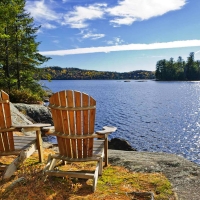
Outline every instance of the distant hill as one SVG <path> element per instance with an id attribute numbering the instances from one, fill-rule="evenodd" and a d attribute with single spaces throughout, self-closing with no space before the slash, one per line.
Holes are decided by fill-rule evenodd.
<path id="1" fill-rule="evenodd" d="M 92 70 L 85 70 L 77 68 L 62 68 L 57 66 L 54 66 L 50 67 L 46 67 L 41 69 L 43 72 L 40 78 L 44 80 L 47 76 L 45 75 L 49 74 L 50 75 L 52 80 L 111 80 L 130 79 L 155 79 L 155 72 L 151 71 L 139 70 L 128 72 L 119 73 L 119 72 L 98 71 Z"/>

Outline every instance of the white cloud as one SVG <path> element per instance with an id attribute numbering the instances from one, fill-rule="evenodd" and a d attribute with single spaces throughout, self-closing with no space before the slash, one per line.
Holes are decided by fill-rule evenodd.
<path id="1" fill-rule="evenodd" d="M 125 42 L 119 37 L 115 37 L 113 40 L 109 41 L 107 41 L 107 44 L 110 45 L 119 45 Z"/>
<path id="2" fill-rule="evenodd" d="M 38 29 L 37 32 L 37 34 L 39 34 L 43 33 L 42 29 Z"/>
<path id="3" fill-rule="evenodd" d="M 168 12 L 180 9 L 185 5 L 187 0 L 169 0 L 165 1 L 159 0 L 120 0 L 116 6 L 110 7 L 105 3 L 99 3 L 91 4 L 87 6 L 75 6 L 72 11 L 65 13 L 61 13 L 61 9 L 59 12 L 56 12 L 55 4 L 58 6 L 58 2 L 54 0 L 39 0 L 35 1 L 29 0 L 26 3 L 26 10 L 31 13 L 35 20 L 43 24 L 45 22 L 49 21 L 53 21 L 58 23 L 62 25 L 67 25 L 72 28 L 77 28 L 81 29 L 86 28 L 90 25 L 88 22 L 93 20 L 102 19 L 108 20 L 115 27 L 123 25 L 130 25 L 136 21 L 146 20 L 154 17 L 162 15 Z M 62 3 L 69 3 L 71 0 L 62 0 Z"/>
<path id="4" fill-rule="evenodd" d="M 200 53 L 200 49 L 199 51 L 196 51 L 195 54 L 196 54 Z"/>
<path id="5" fill-rule="evenodd" d="M 58 44 L 59 42 L 59 40 L 53 40 L 53 44 L 54 43 Z"/>
<path id="6" fill-rule="evenodd" d="M 174 48 L 189 47 L 200 46 L 200 40 L 188 40 L 184 41 L 177 41 L 162 43 L 143 44 L 137 44 L 119 45 L 115 46 L 97 47 L 85 48 L 81 48 L 66 50 L 49 51 L 45 51 L 41 52 L 40 53 L 44 55 L 51 55 L 51 56 L 55 55 L 60 56 L 78 54 L 99 53 L 104 53 L 116 51 L 120 51 L 139 50 L 146 50 L 159 49 Z"/>
<path id="7" fill-rule="evenodd" d="M 117 27 L 123 24 L 124 25 L 130 25 L 135 21 L 137 20 L 131 17 L 125 17 L 123 18 L 116 18 L 112 20 L 109 21 L 114 25 L 112 26 Z"/>
<path id="8" fill-rule="evenodd" d="M 87 25 L 86 21 L 91 20 L 99 19 L 103 17 L 104 13 L 103 9 L 101 9 L 107 5 L 105 4 L 95 4 L 93 5 L 89 5 L 88 7 L 84 7 L 80 6 L 75 7 L 75 10 L 70 12 L 64 16 L 65 21 L 61 24 L 65 25 L 69 25 L 72 28 L 84 28 L 88 27 L 88 23 Z"/>
<path id="9" fill-rule="evenodd" d="M 51 29 L 53 29 L 58 28 L 56 26 L 49 23 L 44 23 L 42 26 L 42 28 Z"/>
<path id="10" fill-rule="evenodd" d="M 154 17 L 162 15 L 170 11 L 172 11 L 180 9 L 186 4 L 186 0 L 169 0 L 165 1 L 161 0 L 121 0 L 117 6 L 110 8 L 107 9 L 108 14 L 115 17 L 114 19 L 110 20 L 111 23 L 115 25 L 130 25 L 135 21 L 146 20 L 151 18 Z"/>
<path id="11" fill-rule="evenodd" d="M 56 21 L 60 20 L 62 15 L 58 13 L 57 13 L 52 9 L 47 6 L 47 4 L 45 4 L 45 0 L 39 0 L 37 1 L 27 1 L 26 3 L 26 7 L 25 7 L 28 12 L 30 12 L 32 17 L 37 21 L 45 20 L 52 21 Z"/>
<path id="12" fill-rule="evenodd" d="M 78 34 L 82 36 L 82 39 L 88 39 L 95 40 L 105 37 L 105 34 L 95 33 L 91 32 L 93 31 L 85 30 L 80 30 L 82 31 Z"/>
<path id="13" fill-rule="evenodd" d="M 86 39 L 90 39 L 94 40 L 99 39 L 105 37 L 105 34 L 98 34 L 90 33 L 90 32 L 86 34 L 81 38 Z"/>

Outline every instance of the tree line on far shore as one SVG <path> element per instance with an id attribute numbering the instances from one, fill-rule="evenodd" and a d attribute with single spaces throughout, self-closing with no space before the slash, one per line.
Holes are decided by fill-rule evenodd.
<path id="1" fill-rule="evenodd" d="M 134 79 L 154 79 L 155 77 L 155 73 L 151 71 L 140 70 L 128 72 L 119 73 L 119 72 L 98 71 L 92 70 L 85 70 L 77 68 L 62 68 L 57 66 L 53 66 L 51 67 L 47 67 L 40 69 L 44 72 L 42 76 L 41 75 L 41 79 L 46 79 L 47 75 L 46 77 L 47 74 L 50 75 L 51 79 L 54 80 L 111 80 Z"/>
<path id="2" fill-rule="evenodd" d="M 173 57 L 168 60 L 165 59 L 157 61 L 155 75 L 157 80 L 166 81 L 176 80 L 181 81 L 185 81 L 200 80 L 200 60 L 195 60 L 194 56 L 194 52 L 190 52 L 189 56 L 185 62 L 180 55 L 177 60 L 178 61 L 174 61 Z"/>

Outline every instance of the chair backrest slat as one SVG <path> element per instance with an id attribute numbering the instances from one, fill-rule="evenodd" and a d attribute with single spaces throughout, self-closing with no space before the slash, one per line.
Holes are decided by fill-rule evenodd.
<path id="1" fill-rule="evenodd" d="M 78 135 L 82 135 L 82 128 L 81 123 L 82 115 L 81 111 L 75 111 L 76 121 L 76 134 Z M 78 153 L 77 151 L 78 155 L 78 158 L 82 158 L 83 152 L 83 140 L 81 139 L 77 139 L 77 147 Z M 75 105 L 75 107 L 81 107 L 81 93 L 76 91 L 74 91 Z"/>
<path id="2" fill-rule="evenodd" d="M 89 117 L 89 134 L 90 134 L 94 133 L 95 117 L 95 112 L 96 114 L 95 110 L 90 110 Z M 89 156 L 91 156 L 93 151 L 93 139 L 89 139 L 89 147 L 88 152 Z M 92 106 L 96 105 L 96 101 L 91 97 L 90 98 L 90 106 Z"/>
<path id="3" fill-rule="evenodd" d="M 69 129 L 70 125 L 69 127 L 68 112 L 66 110 L 62 110 L 62 121 L 63 133 L 69 135 Z M 72 153 L 71 152 L 71 140 L 67 139 L 69 140 L 64 139 L 66 140 L 60 140 L 60 142 L 62 142 L 63 154 L 64 155 L 68 157 L 71 157 Z M 60 101 L 60 105 L 63 107 L 66 107 L 67 106 L 66 91 L 61 91 L 59 94 Z"/>
<path id="4" fill-rule="evenodd" d="M 75 135 L 76 134 L 75 129 L 75 112 L 73 111 L 68 111 L 69 121 L 70 129 L 70 133 L 71 135 Z M 72 107 L 76 106 L 74 104 L 74 100 L 73 91 L 68 90 L 66 93 L 67 97 L 66 95 L 67 101 L 67 105 L 68 107 Z M 72 156 L 73 158 L 77 158 L 77 140 L 71 139 Z"/>
<path id="5" fill-rule="evenodd" d="M 3 107 L 2 103 L 0 103 L 0 127 L 1 129 L 5 127 L 5 122 L 4 118 Z M 0 133 L 0 151 L 5 151 L 4 148 L 4 146 L 3 133 Z"/>
<path id="6" fill-rule="evenodd" d="M 50 97 L 51 110 L 55 128 L 55 131 L 63 134 L 70 135 L 78 136 L 82 135 L 86 135 L 94 133 L 95 116 L 96 108 L 96 101 L 91 97 L 86 94 L 77 91 L 68 90 L 59 92 L 53 94 L 51 98 Z M 64 138 L 57 136 L 58 143 L 60 154 L 66 156 L 70 158 L 86 158 L 92 156 L 93 148 L 93 138 L 87 139 L 77 139 L 79 138 L 72 139 Z"/>
<path id="7" fill-rule="evenodd" d="M 10 128 L 12 124 L 11 119 L 10 104 L 9 99 L 9 95 L 3 91 L 0 91 L 0 129 L 9 128 Z M 14 151 L 14 145 L 13 132 L 2 132 L 4 133 L 0 133 L 0 151 L 4 152 L 13 151 Z"/>
<path id="8" fill-rule="evenodd" d="M 52 112 L 52 116 L 54 124 L 55 128 L 56 126 L 56 131 L 61 132 L 62 132 L 62 128 L 61 121 L 62 116 L 61 114 L 62 110 L 51 109 L 53 110 L 50 111 Z M 60 104 L 59 99 L 59 94 L 57 93 L 55 94 L 51 97 L 49 101 L 50 103 L 50 104 L 54 105 L 58 105 Z M 59 151 L 63 154 L 64 154 L 64 143 L 63 143 L 64 141 L 59 138 L 57 138 Z"/>
<path id="9" fill-rule="evenodd" d="M 89 120 L 88 115 L 89 111 L 88 110 L 84 110 L 83 113 L 83 134 L 86 135 L 88 134 L 89 130 Z M 86 157 L 88 156 L 88 146 L 89 144 L 88 139 L 84 139 L 83 142 L 83 156 Z M 87 94 L 82 94 L 83 106 L 88 106 L 89 104 L 89 98 Z"/>

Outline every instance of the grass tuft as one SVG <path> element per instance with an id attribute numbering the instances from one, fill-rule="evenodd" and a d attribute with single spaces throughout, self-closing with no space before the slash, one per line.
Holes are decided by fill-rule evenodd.
<path id="1" fill-rule="evenodd" d="M 43 174 L 43 169 L 45 164 L 38 163 L 38 159 L 37 154 L 34 154 L 24 162 L 12 178 L 6 181 L 0 181 L 0 199 L 17 200 L 39 200 L 43 199 L 50 200 L 67 200 L 65 199 L 74 200 L 85 200 L 83 199 L 92 200 L 121 200 L 128 200 L 133 199 L 131 195 L 132 192 L 153 192 L 155 200 L 173 200 L 175 199 L 170 182 L 168 180 L 162 173 L 141 173 L 131 172 L 123 167 L 115 166 L 110 165 L 103 170 L 103 175 L 99 177 L 97 187 L 95 193 L 92 192 L 92 180 L 62 178 L 54 177 L 50 177 L 46 178 Z M 85 163 L 73 163 L 58 167 L 63 170 L 82 170 L 95 168 L 95 162 L 87 162 Z M 46 159 L 48 154 L 54 151 L 45 148 L 44 155 Z M 12 189 L 8 190 L 10 185 L 18 180 L 23 180 L 18 182 Z M 144 197 L 138 197 L 137 200 L 145 200 Z M 2 162 L 1 158 L 0 162 Z"/>

